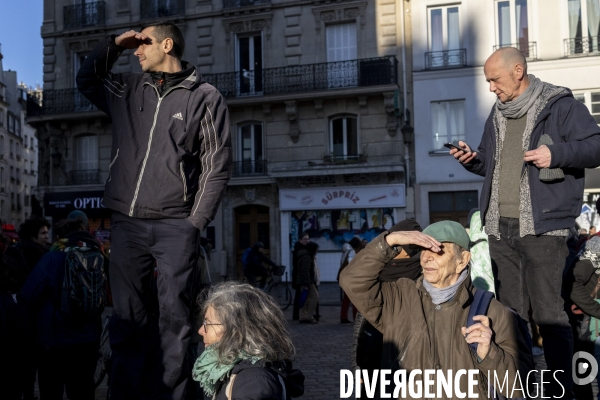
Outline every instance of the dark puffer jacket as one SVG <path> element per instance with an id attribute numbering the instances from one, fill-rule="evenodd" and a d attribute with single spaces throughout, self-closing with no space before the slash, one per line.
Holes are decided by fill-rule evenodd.
<path id="1" fill-rule="evenodd" d="M 292 370 L 290 361 L 271 363 L 260 360 L 253 365 L 249 360 L 243 360 L 235 365 L 230 374 L 228 379 L 224 380 L 218 388 L 215 396 L 215 400 L 229 400 L 226 392 L 232 376 L 235 375 L 231 390 L 231 400 L 239 399 L 250 400 L 289 400 L 289 399 L 302 396 L 304 392 L 304 375 L 298 370 Z"/>
<path id="2" fill-rule="evenodd" d="M 192 65 L 182 61 L 183 69 L 193 71 L 186 79 L 161 93 L 150 73 L 129 73 L 117 74 L 109 72 L 120 55 L 125 49 L 115 44 L 113 36 L 109 36 L 98 45 L 85 60 L 77 75 L 77 88 L 95 105 L 112 118 L 113 137 L 109 175 L 105 188 L 103 205 L 131 217 L 155 219 L 162 218 L 186 218 L 201 231 L 213 219 L 230 177 L 231 151 L 228 111 L 224 99 L 217 89 L 205 82 Z"/>

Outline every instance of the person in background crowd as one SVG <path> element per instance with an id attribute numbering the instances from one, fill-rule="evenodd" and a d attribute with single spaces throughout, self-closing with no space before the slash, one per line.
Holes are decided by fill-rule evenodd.
<path id="1" fill-rule="evenodd" d="M 344 292 L 343 295 L 340 313 L 340 321 L 342 324 L 346 323 L 350 323 L 356 320 L 357 309 L 351 302 L 347 295 Z M 338 283 L 340 274 L 345 267 L 350 263 L 355 256 L 363 247 L 361 239 L 357 237 L 353 237 L 348 243 L 346 243 L 350 245 L 350 249 L 346 254 L 339 268 L 337 277 Z M 352 307 L 352 313 L 353 321 L 348 320 L 348 312 L 351 305 Z"/>
<path id="2" fill-rule="evenodd" d="M 600 270 L 600 236 L 593 236 L 584 243 L 573 263 L 567 271 L 564 284 L 567 297 L 573 302 L 574 306 L 570 307 L 576 335 L 576 350 L 581 350 L 593 353 L 597 361 L 600 362 L 600 282 L 598 278 Z M 583 388 L 575 387 L 579 392 Z M 584 398 L 580 392 L 578 398 Z M 586 393 L 589 397 L 591 390 Z M 600 384 L 600 373 L 598 379 Z"/>
<path id="3" fill-rule="evenodd" d="M 264 254 L 264 244 L 258 240 L 253 246 L 248 254 L 245 269 L 245 275 L 249 283 L 254 286 L 258 286 L 260 288 L 264 288 L 268 274 L 268 270 L 263 263 L 267 263 L 270 267 L 274 267 L 277 265 Z M 259 277 L 261 281 L 257 281 Z"/>
<path id="4" fill-rule="evenodd" d="M 476 369 L 486 376 L 490 376 L 494 373 L 521 388 L 517 374 L 525 377 L 534 365 L 530 354 L 523 351 L 528 348 L 518 329 L 516 318 L 511 311 L 493 298 L 486 314 L 474 316 L 475 323 L 466 328 L 467 320 L 475 289 L 472 284 L 468 266 L 471 256 L 469 249 L 470 240 L 465 230 L 459 223 L 452 221 L 441 221 L 431 225 L 422 232 L 414 231 L 384 232 L 367 245 L 341 273 L 340 282 L 342 287 L 366 319 L 383 334 L 384 345 L 382 367 L 386 369 L 427 370 L 436 365 L 438 369 L 455 371 Z M 388 262 L 406 251 L 406 246 L 410 249 L 416 246 L 421 248 L 420 262 L 424 275 L 416 281 L 404 278 L 391 282 L 382 282 L 379 277 Z M 478 379 L 475 387 L 468 384 L 467 376 L 456 376 L 453 388 L 465 393 L 468 389 L 474 391 L 479 399 L 487 399 L 489 389 L 487 379 Z M 505 385 L 502 389 L 492 381 L 488 383 L 508 398 L 514 385 Z M 476 350 L 470 349 L 469 344 L 476 344 Z M 436 383 L 434 379 L 433 393 L 437 392 Z"/>
<path id="5" fill-rule="evenodd" d="M 281 309 L 269 295 L 250 285 L 233 282 L 223 282 L 212 287 L 209 291 L 203 307 L 204 320 L 199 331 L 202 336 L 206 349 L 195 363 L 192 376 L 210 397 L 216 400 L 243 399 L 252 400 L 263 400 L 270 399 L 285 400 L 303 395 L 304 389 L 304 376 L 299 370 L 293 370 L 290 359 L 294 356 L 295 352 Z"/>
<path id="6" fill-rule="evenodd" d="M 101 249 L 101 245 L 89 231 L 87 216 L 82 211 L 73 211 L 64 222 L 57 227 L 58 240 L 40 260 L 26 281 L 22 294 L 36 323 L 38 363 L 38 380 L 41 400 L 62 400 L 65 389 L 71 400 L 95 400 L 94 374 L 98 356 L 101 327 L 100 317 L 88 319 L 75 319 L 65 316 L 61 310 L 61 300 L 67 254 L 64 249 L 70 247 L 86 246 Z"/>
<path id="7" fill-rule="evenodd" d="M 111 258 L 110 279 L 113 296 L 113 313 L 110 324 L 112 359 L 111 400 L 136 400 L 148 396 L 147 392 L 156 397 L 180 399 L 184 396 L 188 375 L 186 356 L 191 332 L 189 283 L 195 270 L 199 235 L 214 218 L 230 178 L 232 158 L 228 109 L 224 98 L 216 88 L 206 82 L 193 64 L 182 60 L 185 49 L 184 35 L 175 23 L 162 21 L 143 26 L 141 31 L 130 30 L 119 35 L 110 35 L 100 40 L 83 62 L 77 74 L 76 80 L 79 91 L 112 120 L 113 138 L 109 174 L 104 190 L 103 205 L 113 211 L 111 218 Z M 116 73 L 112 71 L 122 53 L 129 49 L 137 56 L 142 73 Z M 158 289 L 159 315 L 154 317 L 149 308 L 150 284 L 156 263 L 159 272 Z M 122 62 L 128 63 L 132 57 L 128 55 Z"/>
<path id="8" fill-rule="evenodd" d="M 304 303 L 300 311 L 299 323 L 317 323 L 316 319 L 313 318 L 319 298 L 316 283 L 317 282 L 315 274 L 315 261 L 317 252 L 319 245 L 313 242 L 309 242 L 306 247 L 298 252 L 298 273 L 297 282 L 302 292 L 302 297 L 305 297 Z"/>
<path id="9" fill-rule="evenodd" d="M 368 240 L 363 238 L 361 241 L 362 246 L 363 248 L 368 244 Z"/>
<path id="10" fill-rule="evenodd" d="M 557 380 L 552 380 L 548 386 L 547 395 L 559 398 L 572 398 L 572 333 L 561 295 L 562 277 L 568 252 L 565 240 L 569 229 L 581 213 L 586 168 L 594 168 L 600 165 L 600 128 L 586 106 L 574 98 L 569 89 L 553 85 L 527 74 L 527 60 L 517 48 L 505 47 L 494 52 L 484 64 L 484 75 L 497 99 L 487 120 L 479 147 L 475 151 L 462 140 L 458 143 L 461 150 L 453 149 L 449 151 L 469 171 L 485 177 L 480 200 L 482 224 L 490 238 L 489 243 L 492 262 L 497 269 L 496 292 L 499 301 L 518 312 L 523 319 L 529 320 L 529 310 L 539 326 L 544 346 L 546 363 L 549 370 L 556 371 Z"/>
<path id="11" fill-rule="evenodd" d="M 297 285 L 298 265 L 298 255 L 299 251 L 306 248 L 306 245 L 310 240 L 309 234 L 306 232 L 302 232 L 299 236 L 299 240 L 295 243 L 292 255 L 292 286 L 295 290 L 295 293 L 293 307 L 293 320 L 299 320 L 299 312 L 300 308 L 299 304 L 301 295 L 301 288 Z"/>
<path id="12" fill-rule="evenodd" d="M 15 244 L 8 247 L 5 251 L 5 256 L 10 264 L 15 268 L 22 268 L 27 277 L 33 270 L 44 254 L 48 252 L 49 248 L 49 233 L 50 223 L 45 219 L 37 217 L 33 217 L 26 220 L 20 225 L 18 233 L 20 240 Z M 35 357 L 32 357 L 28 365 L 29 369 L 27 383 L 23 397 L 26 400 L 34 399 L 34 391 L 37 367 Z M 35 347 L 33 343 L 31 348 Z"/>
<path id="13" fill-rule="evenodd" d="M 34 346 L 35 340 L 26 303 L 19 292 L 27 279 L 28 271 L 19 263 L 8 262 L 0 252 L 0 384 L 0 397 L 4 400 L 33 400 L 33 391 L 29 398 L 28 389 L 31 384 L 30 380 L 31 374 L 31 364 L 34 364 L 35 356 Z"/>

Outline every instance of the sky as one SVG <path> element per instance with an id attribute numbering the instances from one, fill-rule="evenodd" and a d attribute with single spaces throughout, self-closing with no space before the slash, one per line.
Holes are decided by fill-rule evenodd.
<path id="1" fill-rule="evenodd" d="M 40 32 L 43 16 L 43 0 L 0 0 L 0 44 L 3 57 L 2 62 L 3 69 L 17 71 L 17 82 L 23 82 L 29 86 L 43 85 L 43 44 Z"/>

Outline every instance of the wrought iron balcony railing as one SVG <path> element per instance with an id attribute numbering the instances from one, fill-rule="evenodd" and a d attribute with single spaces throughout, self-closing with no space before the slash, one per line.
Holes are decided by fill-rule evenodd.
<path id="1" fill-rule="evenodd" d="M 64 6 L 63 13 L 64 29 L 68 30 L 71 29 L 77 29 L 86 27 L 99 26 L 104 25 L 105 21 L 105 1 L 99 1 L 97 2 L 86 3 L 69 6 Z"/>
<path id="2" fill-rule="evenodd" d="M 140 5 L 141 15 L 141 19 L 149 19 L 166 17 L 185 14 L 185 0 L 141 0 Z"/>
<path id="3" fill-rule="evenodd" d="M 564 39 L 565 49 L 565 56 L 571 56 L 581 54 L 600 54 L 599 42 L 600 44 L 600 35 L 595 37 L 580 37 Z"/>
<path id="4" fill-rule="evenodd" d="M 269 0 L 224 0 L 223 5 L 223 9 L 242 7 L 263 4 L 269 4 L 272 2 Z"/>
<path id="5" fill-rule="evenodd" d="M 357 87 L 372 86 L 390 84 L 397 84 L 397 61 L 394 56 L 364 59 L 273 68 L 250 71 L 243 71 L 204 75 L 203 77 L 226 97 L 239 97 L 253 95 L 269 95 Z"/>
<path id="6" fill-rule="evenodd" d="M 41 108 L 36 101 L 30 96 L 28 100 L 28 106 L 27 110 L 28 116 L 47 115 L 67 113 L 91 111 L 97 110 L 98 109 L 75 88 L 70 89 L 48 90 L 43 91 L 43 102 Z"/>
<path id="7" fill-rule="evenodd" d="M 457 49 L 453 50 L 449 50 L 430 52 L 425 52 L 425 69 L 451 68 L 462 67 L 467 66 L 466 55 L 466 49 Z"/>
<path id="8" fill-rule="evenodd" d="M 497 50 L 504 47 L 513 47 L 519 49 L 526 58 L 535 60 L 537 57 L 537 42 L 520 42 L 516 43 L 511 43 L 499 45 L 493 45 L 493 51 Z"/>
<path id="9" fill-rule="evenodd" d="M 242 161 L 234 162 L 232 174 L 232 177 L 257 176 L 264 176 L 268 175 L 268 171 L 267 167 L 268 163 L 266 160 L 260 160 L 256 161 Z"/>
<path id="10" fill-rule="evenodd" d="M 96 184 L 103 183 L 100 180 L 100 170 L 73 170 L 69 171 L 69 175 L 68 184 L 71 185 L 77 185 Z"/>

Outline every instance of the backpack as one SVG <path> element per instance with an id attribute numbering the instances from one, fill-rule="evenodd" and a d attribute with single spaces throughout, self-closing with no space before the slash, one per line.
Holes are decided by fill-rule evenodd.
<path id="1" fill-rule="evenodd" d="M 468 328 L 476 323 L 473 319 L 474 316 L 479 315 L 487 315 L 488 309 L 494 294 L 491 292 L 476 288 L 474 295 L 474 299 L 470 307 L 467 319 L 466 327 Z M 526 323 L 515 311 L 507 307 L 507 308 L 514 316 L 517 323 L 517 327 L 528 349 L 518 349 L 527 351 L 530 356 L 532 353 L 532 340 Z M 492 388 L 491 391 L 494 400 L 511 400 L 498 393 Z M 476 354 L 478 343 L 470 343 L 469 346 L 474 354 Z M 514 398 L 514 400 L 526 400 L 526 398 Z"/>
<path id="2" fill-rule="evenodd" d="M 66 253 L 64 265 L 64 277 L 61 290 L 60 309 L 61 313 L 70 319 L 90 319 L 99 316 L 103 311 L 107 302 L 106 279 L 107 259 L 98 247 L 85 245 L 78 247 L 68 247 L 62 250 Z"/>
<path id="3" fill-rule="evenodd" d="M 245 271 L 250 260 L 249 259 L 250 253 L 252 249 L 252 247 L 248 247 L 244 252 L 241 259 L 243 267 L 244 272 Z"/>

